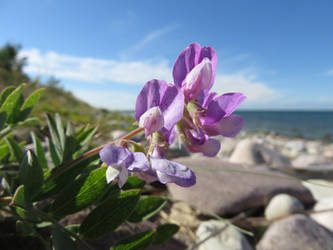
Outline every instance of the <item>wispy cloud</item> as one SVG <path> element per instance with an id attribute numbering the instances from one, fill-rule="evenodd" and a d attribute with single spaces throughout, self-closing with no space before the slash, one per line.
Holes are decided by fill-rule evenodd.
<path id="1" fill-rule="evenodd" d="M 94 90 L 93 83 L 100 83 L 107 86 L 115 82 L 130 85 L 142 85 L 153 78 L 166 80 L 168 82 L 172 82 L 172 70 L 167 60 L 151 61 L 128 61 L 106 60 L 95 58 L 80 57 L 52 52 L 43 53 L 37 49 L 23 50 L 20 55 L 28 58 L 28 65 L 25 69 L 27 73 L 35 75 L 50 76 L 54 76 L 61 80 L 73 80 L 91 83 L 91 88 L 87 89 L 81 89 L 79 88 L 71 89 L 75 95 L 96 106 L 117 109 L 133 109 L 136 97 L 130 93 L 122 92 L 116 89 Z M 257 105 L 259 106 L 263 103 L 269 103 L 277 99 L 280 95 L 279 91 L 269 87 L 267 83 L 257 80 L 257 75 L 246 70 L 231 74 L 217 74 L 213 90 L 219 93 L 232 92 L 242 92 L 248 97 L 244 107 L 249 103 L 251 107 Z"/>
<path id="2" fill-rule="evenodd" d="M 327 74 L 331 76 L 333 75 L 333 69 L 329 69 L 331 70 L 328 70 Z"/>
<path id="3" fill-rule="evenodd" d="M 279 97 L 280 93 L 276 90 L 269 87 L 266 83 L 258 81 L 253 75 L 247 76 L 242 73 L 236 73 L 238 74 L 218 75 L 216 76 L 215 83 L 213 87 L 213 90 L 219 93 L 232 92 L 240 92 L 247 96 L 246 103 L 254 104 L 266 103 L 271 101 Z"/>
<path id="4" fill-rule="evenodd" d="M 103 83 L 112 82 L 141 85 L 151 79 L 156 78 L 171 81 L 171 71 L 167 60 L 161 60 L 157 62 L 153 61 L 128 61 L 106 60 L 95 58 L 79 57 L 51 52 L 42 53 L 37 49 L 32 49 L 28 50 L 23 50 L 20 54 L 21 57 L 28 57 L 28 65 L 25 69 L 27 73 L 38 75 L 54 76 L 60 79 L 65 79 L 76 80 L 94 83 Z"/>

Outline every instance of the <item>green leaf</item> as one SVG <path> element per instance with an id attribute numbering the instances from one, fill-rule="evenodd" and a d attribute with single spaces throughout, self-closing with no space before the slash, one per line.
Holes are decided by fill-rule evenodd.
<path id="1" fill-rule="evenodd" d="M 96 155 L 82 161 L 69 170 L 58 176 L 51 181 L 47 183 L 42 187 L 42 191 L 40 195 L 39 195 L 37 199 L 40 200 L 45 199 L 58 193 L 63 190 L 66 186 L 73 182 L 74 179 L 86 169 L 92 167 L 90 166 L 95 167 L 95 163 L 93 162 L 100 156 Z M 53 171 L 48 172 L 48 176 L 46 178 L 56 171 L 59 171 L 60 167 L 56 169 L 51 170 Z"/>
<path id="2" fill-rule="evenodd" d="M 41 191 L 41 188 L 43 184 L 43 172 L 42 168 L 39 163 L 38 160 L 32 151 L 28 150 L 20 166 L 19 176 L 20 180 L 24 186 L 25 188 L 25 198 L 32 201 L 37 194 Z"/>
<path id="3" fill-rule="evenodd" d="M 61 143 L 61 147 L 63 150 L 64 152 L 65 148 L 65 142 L 66 138 L 65 136 L 64 127 L 62 123 L 60 115 L 57 113 L 55 116 L 56 126 L 59 137 L 60 143 Z"/>
<path id="4" fill-rule="evenodd" d="M 61 163 L 60 159 L 56 151 L 55 146 L 51 140 L 49 139 L 48 138 L 49 149 L 51 158 L 53 163 L 55 167 L 58 167 Z"/>
<path id="5" fill-rule="evenodd" d="M 0 160 L 1 160 L 6 157 L 9 153 L 10 152 L 9 148 L 7 144 L 0 146 Z"/>
<path id="6" fill-rule="evenodd" d="M 139 189 L 143 188 L 146 183 L 146 182 L 137 177 L 138 176 L 133 175 L 128 178 L 126 183 L 125 184 L 122 188 L 124 190 L 135 189 Z"/>
<path id="7" fill-rule="evenodd" d="M 154 230 L 150 230 L 150 231 L 143 232 L 132 236 L 123 240 L 122 240 L 115 246 L 110 249 L 114 250 L 143 250 L 148 248 L 154 240 L 155 232 Z"/>
<path id="8" fill-rule="evenodd" d="M 9 95 L 8 96 L 1 107 L 0 112 L 6 112 L 7 114 L 7 122 L 12 124 L 14 115 L 15 110 L 20 103 L 21 94 L 23 89 L 24 85 L 21 85 L 18 87 Z"/>
<path id="9" fill-rule="evenodd" d="M 39 139 L 35 134 L 34 132 L 31 132 L 31 137 L 33 141 L 34 149 L 36 153 L 38 159 L 43 169 L 47 170 L 48 168 L 47 161 L 44 149 Z"/>
<path id="10" fill-rule="evenodd" d="M 80 145 L 82 146 L 88 143 L 92 137 L 96 132 L 98 128 L 99 127 L 94 127 L 96 128 L 91 128 L 87 129 L 78 135 L 77 139 Z"/>
<path id="11" fill-rule="evenodd" d="M 10 152 L 14 157 L 17 161 L 17 162 L 21 163 L 21 162 L 24 157 L 24 153 L 21 148 L 12 138 L 8 137 L 5 139 L 10 151 Z"/>
<path id="12" fill-rule="evenodd" d="M 177 233 L 179 229 L 179 226 L 175 224 L 162 224 L 164 225 L 160 225 L 156 230 L 156 234 L 153 243 L 153 245 L 159 245 L 163 244 L 170 239 L 173 235 Z"/>
<path id="13" fill-rule="evenodd" d="M 26 200 L 26 197 L 24 187 L 23 185 L 20 185 L 16 190 L 12 200 L 10 204 L 10 206 L 16 206 L 16 212 L 22 217 L 30 220 L 31 221 L 39 221 L 39 218 L 22 208 L 20 207 L 28 208 L 32 208 L 32 204 L 30 200 Z"/>
<path id="14" fill-rule="evenodd" d="M 9 87 L 8 87 L 2 91 L 0 98 L 0 107 L 1 107 L 7 98 L 15 89 L 15 87 L 11 86 Z"/>
<path id="15" fill-rule="evenodd" d="M 53 117 L 49 114 L 47 114 L 47 121 L 51 137 L 51 140 L 54 147 L 54 151 L 56 154 L 60 162 L 59 164 L 63 161 L 64 148 L 60 139 L 60 136 L 58 132 L 58 126 L 56 122 Z"/>
<path id="16" fill-rule="evenodd" d="M 76 250 L 77 248 L 75 241 L 67 234 L 61 230 L 58 226 L 55 226 L 52 232 L 52 234 L 54 250 Z"/>
<path id="17" fill-rule="evenodd" d="M 2 130 L 4 128 L 6 121 L 7 116 L 6 112 L 1 112 L 0 115 L 0 130 Z"/>
<path id="18" fill-rule="evenodd" d="M 120 224 L 124 222 L 134 209 L 139 199 L 140 194 L 140 190 L 129 190 L 131 191 L 126 191 L 107 200 L 100 205 L 95 208 L 85 219 L 82 223 L 79 230 L 81 236 L 85 238 L 95 238 L 103 236 L 103 235 L 116 229 Z"/>
<path id="19" fill-rule="evenodd" d="M 25 101 L 21 108 L 20 119 L 21 121 L 26 119 L 29 115 L 40 98 L 41 94 L 46 90 L 44 89 L 39 89 L 35 91 L 25 100 Z"/>
<path id="20" fill-rule="evenodd" d="M 51 212 L 54 216 L 59 217 L 65 216 L 76 212 L 82 209 L 87 207 L 97 201 L 107 190 L 108 183 L 107 185 L 105 174 L 107 167 L 103 167 L 95 170 L 90 173 L 87 177 L 80 177 L 70 184 L 59 194 L 57 198 L 54 202 L 51 208 Z"/>
<path id="21" fill-rule="evenodd" d="M 130 217 L 129 216 L 128 221 L 133 222 L 138 222 L 143 221 L 148 219 L 154 215 L 161 210 L 166 203 L 166 200 L 162 198 L 158 197 L 150 196 L 146 196 L 148 197 L 141 197 L 141 198 L 138 203 Z"/>

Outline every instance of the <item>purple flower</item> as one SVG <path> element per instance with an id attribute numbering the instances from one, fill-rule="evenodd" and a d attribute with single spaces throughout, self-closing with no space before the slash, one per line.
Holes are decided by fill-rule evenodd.
<path id="1" fill-rule="evenodd" d="M 183 120 L 179 123 L 178 130 L 184 138 L 183 140 L 188 148 L 191 152 L 201 152 L 207 156 L 214 156 L 218 153 L 220 146 L 218 141 L 208 137 L 211 136 L 222 135 L 228 137 L 232 137 L 236 136 L 243 126 L 244 122 L 243 118 L 231 113 L 244 101 L 245 97 L 242 93 L 229 93 L 219 96 L 213 92 L 209 93 L 215 78 L 217 62 L 217 56 L 215 50 L 210 47 L 201 47 L 195 43 L 190 45 L 181 52 L 174 65 L 173 74 L 175 85 L 183 91 L 185 97 L 186 109 Z"/>
<path id="2" fill-rule="evenodd" d="M 140 178 L 150 182 L 156 180 L 157 180 L 164 184 L 169 183 L 174 183 L 180 186 L 185 187 L 189 187 L 195 185 L 196 181 L 195 175 L 190 169 L 183 165 L 172 161 L 170 161 L 164 158 L 164 149 L 161 147 L 155 147 L 153 154 L 150 157 L 151 166 L 150 169 L 144 171 L 138 174 Z"/>
<path id="3" fill-rule="evenodd" d="M 101 150 L 99 154 L 100 154 L 101 160 L 109 166 L 106 173 L 107 184 L 115 180 L 118 180 L 118 184 L 120 188 L 126 183 L 129 173 L 129 171 L 137 172 L 138 171 L 144 171 L 149 169 L 149 162 L 147 158 L 143 153 L 139 152 L 132 153 L 128 149 L 121 147 L 110 145 L 105 147 Z"/>
<path id="4" fill-rule="evenodd" d="M 146 83 L 137 98 L 136 103 L 135 117 L 138 122 L 140 127 L 144 128 L 147 136 L 155 132 L 161 131 L 163 130 L 170 131 L 178 121 L 182 118 L 183 114 L 184 106 L 184 96 L 182 92 L 176 87 L 172 85 L 168 84 L 164 81 L 154 79 Z"/>
<path id="5" fill-rule="evenodd" d="M 186 101 L 190 101 L 198 96 L 201 91 L 207 94 L 213 85 L 215 77 L 217 64 L 217 55 L 214 49 L 206 46 L 201 48 L 198 43 L 191 44 L 181 52 L 176 61 L 173 68 L 173 76 L 175 85 L 179 88 L 182 88 L 186 94 Z"/>

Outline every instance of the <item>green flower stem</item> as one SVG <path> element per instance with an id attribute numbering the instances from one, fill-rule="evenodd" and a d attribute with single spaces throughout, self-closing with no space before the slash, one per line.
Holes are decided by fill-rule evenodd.
<path id="1" fill-rule="evenodd" d="M 45 182 L 46 183 L 50 182 L 52 180 L 58 176 L 62 174 L 73 167 L 84 159 L 85 159 L 92 156 L 96 154 L 100 151 L 106 146 L 115 144 L 118 141 L 128 140 L 130 138 L 144 130 L 144 128 L 138 128 L 130 132 L 126 135 L 115 141 L 102 145 L 87 152 L 77 158 L 71 162 L 60 169 L 49 177 Z"/>

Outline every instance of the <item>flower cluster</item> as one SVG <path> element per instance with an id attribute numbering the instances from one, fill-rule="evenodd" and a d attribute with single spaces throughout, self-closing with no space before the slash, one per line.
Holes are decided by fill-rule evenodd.
<path id="1" fill-rule="evenodd" d="M 194 43 L 185 48 L 178 57 L 173 68 L 174 85 L 168 84 L 164 81 L 155 79 L 147 82 L 139 94 L 136 101 L 135 117 L 140 127 L 145 130 L 145 134 L 150 140 L 150 145 L 147 155 L 140 152 L 130 152 L 127 148 L 119 146 L 106 146 L 100 153 L 102 161 L 108 165 L 107 176 L 107 181 L 110 182 L 117 179 L 120 187 L 126 182 L 129 171 L 135 173 L 141 178 L 148 181 L 158 180 L 162 183 L 173 183 L 185 187 L 193 186 L 196 181 L 194 173 L 187 167 L 175 162 L 166 160 L 164 151 L 175 139 L 177 135 L 186 146 L 190 152 L 196 153 L 201 152 L 204 156 L 212 157 L 216 155 L 220 148 L 220 141 L 209 137 L 220 135 L 227 137 L 234 137 L 241 129 L 244 122 L 243 118 L 231 113 L 244 101 L 245 97 L 242 93 L 229 93 L 221 95 L 210 91 L 213 85 L 216 73 L 217 57 L 215 50 L 210 47 L 202 47 L 198 44 Z"/>

